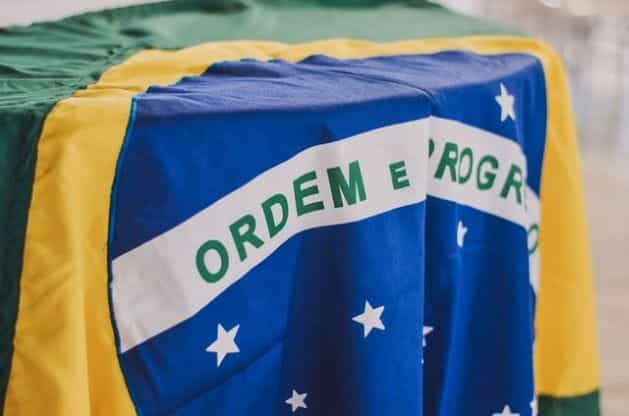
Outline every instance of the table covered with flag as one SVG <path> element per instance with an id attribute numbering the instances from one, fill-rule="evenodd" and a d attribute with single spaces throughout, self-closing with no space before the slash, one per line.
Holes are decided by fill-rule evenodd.
<path id="1" fill-rule="evenodd" d="M 589 255 L 575 133 L 564 72 L 557 57 L 543 44 L 503 27 L 457 14 L 426 2 L 234 2 L 204 0 L 167 2 L 99 12 L 0 32 L 0 97 L 1 282 L 0 394 L 3 415 L 399 415 L 598 416 L 598 371 Z"/>

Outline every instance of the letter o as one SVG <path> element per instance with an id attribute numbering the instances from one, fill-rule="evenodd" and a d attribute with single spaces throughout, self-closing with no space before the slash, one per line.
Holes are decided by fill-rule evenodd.
<path id="1" fill-rule="evenodd" d="M 474 159 L 472 150 L 468 147 L 465 147 L 461 153 L 459 158 L 458 173 L 458 180 L 459 184 L 463 184 L 468 181 L 472 174 L 473 166 L 473 159 Z M 462 174 L 462 169 L 464 157 L 468 159 L 468 164 L 467 173 Z"/>
<path id="2" fill-rule="evenodd" d="M 214 283 L 220 280 L 224 276 L 227 271 L 229 263 L 229 258 L 228 253 L 224 245 L 220 241 L 214 240 L 209 240 L 200 246 L 196 254 L 196 263 L 197 269 L 202 278 L 209 283 Z M 220 256 L 221 265 L 218 271 L 214 273 L 209 271 L 205 263 L 205 256 L 210 250 L 214 250 Z"/>
<path id="3" fill-rule="evenodd" d="M 528 244 L 529 248 L 528 249 L 529 255 L 531 255 L 537 251 L 539 242 L 539 225 L 537 224 L 532 224 L 529 228 L 527 234 L 528 240 Z M 532 233 L 534 239 L 532 245 L 531 242 L 531 238 Z"/>

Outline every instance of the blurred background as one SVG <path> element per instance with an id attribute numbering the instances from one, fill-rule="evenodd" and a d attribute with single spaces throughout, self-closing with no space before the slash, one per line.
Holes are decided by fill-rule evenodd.
<path id="1" fill-rule="evenodd" d="M 549 43 L 562 56 L 569 74 L 582 151 L 582 164 L 593 250 L 602 371 L 603 416 L 629 416 L 629 103 L 629 0 L 440 0 L 439 3 L 461 12 L 484 17 L 516 27 Z M 137 3 L 145 3 L 149 0 L 1 0 L 0 27 L 15 24 L 26 24 L 36 21 L 57 19 L 71 14 Z"/>

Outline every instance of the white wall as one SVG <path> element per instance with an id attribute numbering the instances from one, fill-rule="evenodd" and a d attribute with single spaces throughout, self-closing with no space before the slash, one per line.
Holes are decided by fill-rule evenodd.
<path id="1" fill-rule="evenodd" d="M 93 11 L 133 4 L 155 2 L 160 0 L 0 0 L 0 27 L 12 25 L 26 25 L 34 22 L 59 19 L 64 17 L 89 11 Z"/>

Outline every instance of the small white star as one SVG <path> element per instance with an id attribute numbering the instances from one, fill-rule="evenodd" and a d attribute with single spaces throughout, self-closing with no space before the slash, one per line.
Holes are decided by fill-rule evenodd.
<path id="1" fill-rule="evenodd" d="M 457 227 L 457 245 L 462 248 L 464 244 L 464 242 L 465 236 L 468 230 L 468 228 L 463 225 L 462 221 L 459 221 Z"/>
<path id="2" fill-rule="evenodd" d="M 297 411 L 300 408 L 307 408 L 307 406 L 305 402 L 306 396 L 307 398 L 307 393 L 303 393 L 301 394 L 297 393 L 297 391 L 293 389 L 292 392 L 292 396 L 284 402 L 292 407 L 291 408 L 291 409 L 293 413 Z"/>
<path id="3" fill-rule="evenodd" d="M 531 416 L 537 416 L 538 412 L 538 409 L 537 400 L 535 397 L 530 403 L 531 411 L 532 409 Z"/>
<path id="4" fill-rule="evenodd" d="M 426 340 L 426 336 L 432 332 L 434 328 L 430 326 L 423 326 L 422 337 L 422 347 L 424 347 L 427 345 Z M 424 359 L 422 356 L 422 364 L 424 364 Z"/>
<path id="5" fill-rule="evenodd" d="M 501 413 L 495 413 L 491 416 L 519 416 L 519 413 L 512 413 L 510 408 L 509 405 L 505 405 Z"/>
<path id="6" fill-rule="evenodd" d="M 385 306 L 381 306 L 376 308 L 372 308 L 369 302 L 365 300 L 365 305 L 364 312 L 352 318 L 352 320 L 359 323 L 363 325 L 364 337 L 367 337 L 373 328 L 384 330 L 385 327 L 381 320 L 381 316 Z"/>
<path id="7" fill-rule="evenodd" d="M 228 331 L 227 332 L 219 322 L 217 328 L 217 339 L 210 345 L 206 349 L 207 352 L 213 352 L 217 354 L 217 367 L 219 367 L 227 354 L 240 352 L 239 348 L 235 341 L 239 328 L 238 324 Z"/>
<path id="8" fill-rule="evenodd" d="M 430 334 L 433 330 L 434 328 L 430 326 L 423 326 L 423 346 L 424 348 L 427 344 L 426 343 L 426 336 Z"/>
<path id="9" fill-rule="evenodd" d="M 515 121 L 516 117 L 514 106 L 515 99 L 513 95 L 509 94 L 509 93 L 505 85 L 502 82 L 500 85 L 501 94 L 495 97 L 495 99 L 499 104 L 501 111 L 501 121 L 504 122 L 508 117 Z"/>

